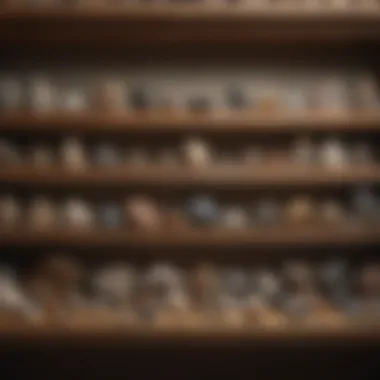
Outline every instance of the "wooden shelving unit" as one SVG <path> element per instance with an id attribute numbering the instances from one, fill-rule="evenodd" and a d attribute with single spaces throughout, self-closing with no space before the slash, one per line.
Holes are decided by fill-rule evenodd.
<path id="1" fill-rule="evenodd" d="M 367 44 L 377 51 L 380 40 L 380 8 L 360 11 L 280 9 L 276 12 L 270 11 L 247 10 L 242 7 L 227 6 L 222 9 L 198 5 L 149 5 L 143 6 L 131 6 L 124 9 L 97 7 L 87 8 L 31 10 L 0 9 L 0 45 L 5 47 L 34 46 L 87 46 L 95 48 L 113 45 L 122 48 L 132 45 L 145 47 L 167 45 L 174 47 L 192 45 L 221 46 L 235 44 L 250 47 L 260 45 L 274 47 L 286 44 L 313 46 L 331 44 L 335 46 Z M 94 135 L 98 133 L 192 133 L 207 132 L 232 134 L 237 132 L 258 133 L 294 133 L 339 132 L 345 133 L 380 132 L 380 111 L 320 112 L 306 112 L 299 114 L 281 111 L 275 112 L 248 111 L 243 113 L 230 113 L 220 110 L 196 115 L 185 112 L 166 110 L 157 110 L 143 113 L 94 111 L 76 114 L 63 114 L 59 113 L 33 114 L 25 111 L 0 115 L 0 133 L 43 134 L 76 133 Z M 168 166 L 125 167 L 112 169 L 92 169 L 74 172 L 62 168 L 38 169 L 26 166 L 1 167 L 0 172 L 0 184 L 42 187 L 49 185 L 63 188 L 143 185 L 153 188 L 163 185 L 173 187 L 206 186 L 222 187 L 289 186 L 335 186 L 380 182 L 380 166 L 352 167 L 335 171 L 318 168 L 299 168 L 286 164 L 276 163 L 265 166 L 231 168 L 224 166 L 213 166 L 197 169 Z M 380 226 L 360 225 L 286 225 L 238 231 L 228 231 L 221 229 L 165 229 L 154 231 L 112 230 L 73 231 L 63 230 L 44 231 L 0 228 L 0 247 L 42 248 L 55 246 L 76 247 L 140 247 L 152 249 L 163 247 L 220 247 L 234 249 L 241 246 L 263 246 L 275 249 L 285 246 L 339 247 L 345 245 L 356 246 L 371 245 L 380 246 Z M 295 342 L 350 343 L 380 343 L 380 329 L 367 326 L 329 329 L 305 328 L 270 331 L 226 331 L 210 330 L 203 332 L 148 329 L 126 329 L 122 331 L 87 331 L 71 329 L 56 329 L 45 326 L 32 328 L 17 326 L 0 326 L 0 343 L 18 342 L 31 344 L 50 341 L 75 344 L 139 343 L 164 341 L 248 343 L 269 342 L 291 343 Z"/>

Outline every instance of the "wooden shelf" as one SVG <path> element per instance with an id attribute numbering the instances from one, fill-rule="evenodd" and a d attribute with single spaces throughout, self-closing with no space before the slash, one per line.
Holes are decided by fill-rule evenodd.
<path id="1" fill-rule="evenodd" d="M 136 345 L 151 343 L 181 343 L 204 344 L 239 344 L 245 343 L 254 344 L 284 344 L 297 342 L 337 344 L 357 343 L 380 344 L 380 328 L 366 327 L 318 328 L 298 328 L 250 330 L 218 329 L 199 331 L 192 329 L 186 331 L 175 329 L 133 328 L 122 330 L 103 329 L 85 331 L 55 328 L 16 328 L 0 330 L 0 345 L 20 342 L 24 346 L 45 343 L 54 343 L 79 345 L 108 344 L 132 344 Z"/>
<path id="2" fill-rule="evenodd" d="M 380 11 L 375 9 L 360 10 L 356 9 L 349 11 L 329 9 L 316 11 L 282 7 L 274 11 L 248 9 L 242 6 L 227 5 L 221 8 L 211 6 L 197 5 L 150 4 L 146 5 L 132 5 L 124 9 L 117 7 L 98 7 L 62 9 L 56 8 L 33 10 L 4 9 L 0 14 L 0 34 L 1 42 L 58 43 L 68 42 L 97 44 L 107 42 L 114 43 L 138 43 L 153 44 L 158 43 L 181 44 L 185 43 L 246 42 L 255 42 L 285 41 L 292 42 L 313 41 L 338 42 L 354 40 L 375 40 L 380 38 Z"/>
<path id="3" fill-rule="evenodd" d="M 107 114 L 106 112 L 88 112 L 76 114 L 34 114 L 18 112 L 13 114 L 0 113 L 0 131 L 24 131 L 57 133 L 66 132 L 84 132 L 88 133 L 99 132 L 177 132 L 221 132 L 225 133 L 244 132 L 277 132 L 348 131 L 352 132 L 361 131 L 380 131 L 380 112 L 307 112 L 298 114 L 282 112 L 274 113 L 252 111 L 231 113 L 220 110 L 208 114 L 196 115 L 186 112 L 154 111 L 142 113 L 133 112 Z"/>
<path id="4" fill-rule="evenodd" d="M 164 247 L 191 247 L 204 246 L 230 248 L 246 245 L 262 245 L 269 246 L 298 245 L 355 245 L 367 244 L 371 245 L 380 243 L 380 227 L 370 226 L 337 226 L 329 225 L 317 226 L 297 225 L 289 226 L 285 226 L 253 228 L 248 230 L 228 230 L 215 228 L 194 230 L 184 229 L 165 229 L 150 232 L 124 229 L 116 230 L 95 229 L 90 231 L 56 230 L 41 232 L 37 230 L 19 228 L 11 230 L 4 229 L 0 231 L 0 246 L 41 247 L 56 245 L 70 247 L 145 247 L 149 248 Z"/>
<path id="5" fill-rule="evenodd" d="M 100 46 L 185 46 L 240 45 L 252 48 L 253 44 L 265 46 L 330 44 L 355 46 L 364 43 L 378 44 L 380 40 L 380 10 L 346 11 L 329 9 L 315 12 L 281 8 L 275 12 L 247 10 L 243 7 L 226 6 L 222 9 L 200 5 L 150 5 L 144 6 L 132 5 L 126 9 L 97 7 L 72 9 L 18 10 L 0 10 L 0 45 L 14 49 L 24 46 Z M 0 131 L 15 133 L 146 133 L 198 133 L 202 132 L 223 133 L 250 132 L 260 133 L 357 132 L 367 131 L 380 132 L 380 112 L 307 112 L 300 114 L 249 111 L 237 114 L 218 110 L 212 113 L 196 115 L 184 112 L 154 111 L 143 113 L 108 113 L 95 111 L 71 115 L 57 113 L 40 115 L 23 112 L 15 114 L 0 114 Z M 294 225 L 260 227 L 244 230 L 169 228 L 153 231 L 92 229 L 88 231 L 58 229 L 49 231 L 21 228 L 0 228 L 0 247 L 40 248 L 57 246 L 74 248 L 101 247 L 147 248 L 156 253 L 156 248 L 209 247 L 233 249 L 244 246 L 263 246 L 274 248 L 293 246 L 311 247 L 380 245 L 380 226 L 368 225 Z M 289 186 L 293 185 L 326 186 L 380 181 L 380 166 L 354 167 L 337 171 L 314 168 L 298 168 L 288 165 L 273 164 L 259 167 L 250 166 L 236 168 L 223 166 L 198 169 L 165 166 L 127 167 L 112 169 L 93 169 L 81 172 L 72 172 L 62 169 L 36 169 L 25 166 L 0 168 L 0 183 L 39 186 L 47 185 L 68 188 L 79 186 L 128 186 L 132 184 L 179 186 Z M 112 344 L 137 344 L 175 342 L 256 344 L 305 342 L 346 344 L 350 342 L 380 345 L 380 328 L 372 326 L 356 326 L 336 328 L 299 328 L 248 330 L 226 329 L 198 330 L 160 329 L 156 328 L 94 329 L 39 327 L 14 326 L 0 326 L 0 344 L 19 343 L 35 347 L 36 343 L 53 343 L 77 345 Z M 98 254 L 109 254 L 108 249 L 94 250 Z M 178 249 L 180 255 L 187 250 Z"/>
<path id="6" fill-rule="evenodd" d="M 269 165 L 223 166 L 212 165 L 208 167 L 196 169 L 184 166 L 161 166 L 147 165 L 127 166 L 116 168 L 90 168 L 85 171 L 69 171 L 61 168 L 43 169 L 38 169 L 28 166 L 12 166 L 0 168 L 0 183 L 17 184 L 36 186 L 46 185 L 51 186 L 58 186 L 62 188 L 91 187 L 95 185 L 104 187 L 127 186 L 133 185 L 185 187 L 204 186 L 230 187 L 243 186 L 337 186 L 380 182 L 380 165 L 366 166 L 353 166 L 346 169 L 327 169 L 316 167 L 297 167 L 290 164 L 267 164 Z"/>
<path id="7" fill-rule="evenodd" d="M 200 4 L 173 4 L 158 3 L 146 5 L 133 4 L 122 6 L 114 6 L 110 5 L 104 6 L 98 5 L 78 7 L 73 6 L 63 7 L 56 6 L 24 9 L 15 7 L 0 7 L 0 21 L 9 20 L 45 20 L 49 19 L 58 20 L 111 20 L 115 21 L 136 20 L 170 20 L 174 18 L 184 20 L 236 20 L 240 21 L 247 20 L 289 20 L 295 22 L 328 20 L 337 21 L 378 21 L 380 17 L 380 7 L 353 7 L 349 9 L 342 9 L 325 7 L 325 9 L 305 8 L 298 6 L 275 6 L 265 9 L 256 8 L 243 5 L 224 4 L 220 3 L 214 5 Z"/>

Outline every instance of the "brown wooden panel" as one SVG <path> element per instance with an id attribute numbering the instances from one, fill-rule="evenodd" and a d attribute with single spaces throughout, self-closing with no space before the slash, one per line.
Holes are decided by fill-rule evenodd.
<path id="1" fill-rule="evenodd" d="M 56 230 L 41 232 L 31 229 L 16 228 L 11 230 L 3 229 L 0 233 L 0 245 L 5 246 L 33 246 L 42 247 L 49 246 L 88 247 L 92 246 L 99 247 L 138 247 L 142 248 L 175 247 L 195 247 L 199 246 L 232 248 L 246 245 L 280 247 L 284 245 L 304 245 L 308 246 L 343 245 L 351 244 L 356 245 L 375 244 L 380 242 L 380 233 L 379 228 L 372 226 L 358 226 L 342 225 L 338 227 L 315 225 L 287 225 L 274 227 L 250 229 L 234 231 L 217 228 L 212 228 L 200 230 L 178 229 L 173 228 L 149 232 L 122 229 L 113 231 L 97 229 L 86 232 L 71 230 Z"/>
<path id="2" fill-rule="evenodd" d="M 176 45 L 187 43 L 207 44 L 221 42 L 250 43 L 254 42 L 262 44 L 285 42 L 295 44 L 303 41 L 316 42 L 329 42 L 338 43 L 350 41 L 376 41 L 380 36 L 380 17 L 377 11 L 345 12 L 329 10 L 318 12 L 301 11 L 251 12 L 242 7 L 234 9 L 229 7 L 219 10 L 200 5 L 176 6 L 170 5 L 149 8 L 149 7 L 136 6 L 121 10 L 117 8 L 62 9 L 39 11 L 8 10 L 1 13 L 0 34 L 2 42 L 46 43 L 53 44 L 66 42 L 99 44 L 107 42 L 114 44 L 119 43 L 145 44 L 150 45 L 158 43 Z"/>
<path id="3" fill-rule="evenodd" d="M 205 114 L 195 115 L 185 111 L 160 111 L 153 110 L 145 113 L 134 112 L 116 113 L 109 114 L 96 111 L 70 115 L 59 113 L 47 114 L 13 113 L 9 114 L 5 113 L 0 114 L 0 131 L 47 132 L 51 133 L 66 132 L 131 132 L 135 133 L 156 132 L 221 132 L 225 133 L 244 132 L 276 133 L 283 132 L 339 131 L 344 132 L 376 131 L 380 130 L 380 115 L 377 111 L 369 112 L 340 112 L 336 113 L 308 112 L 297 114 L 289 112 L 268 113 L 259 111 L 233 112 L 218 110 Z"/>

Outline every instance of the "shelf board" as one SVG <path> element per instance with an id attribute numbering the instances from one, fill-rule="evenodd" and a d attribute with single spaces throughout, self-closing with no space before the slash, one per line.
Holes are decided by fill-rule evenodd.
<path id="1" fill-rule="evenodd" d="M 49 19 L 58 20 L 111 20 L 115 21 L 134 20 L 170 20 L 174 18 L 184 20 L 250 20 L 290 20 L 294 22 L 299 22 L 319 20 L 350 21 L 376 21 L 380 19 L 380 7 L 353 7 L 349 9 L 342 9 L 325 7 L 320 9 L 295 6 L 289 6 L 265 8 L 257 8 L 241 5 L 225 4 L 220 3 L 215 5 L 205 4 L 152 4 L 146 5 L 132 4 L 120 6 L 108 5 L 104 6 L 98 5 L 77 7 L 73 6 L 63 7 L 55 6 L 24 9 L 20 7 L 3 7 L 0 11 L 0 20 L 45 20 Z"/>
<path id="2" fill-rule="evenodd" d="M 368 40 L 380 38 L 380 9 L 353 9 L 349 11 L 334 9 L 314 10 L 280 7 L 276 11 L 248 9 L 243 6 L 228 5 L 221 7 L 202 5 L 149 4 L 149 5 L 133 5 L 124 8 L 116 7 L 73 7 L 69 9 L 49 8 L 37 10 L 3 9 L 0 13 L 0 41 L 5 42 L 47 42 L 54 43 L 71 42 L 80 43 L 84 42 L 97 44 L 106 42 L 139 43 L 151 44 L 158 43 L 180 44 L 196 42 L 205 44 L 219 42 L 254 42 L 287 41 L 291 42 L 310 41 L 333 41 Z"/>
<path id="3" fill-rule="evenodd" d="M 191 247 L 204 246 L 230 248 L 246 245 L 282 246 L 287 245 L 345 245 L 380 244 L 380 227 L 370 226 L 358 226 L 350 225 L 342 226 L 324 225 L 317 226 L 293 225 L 285 226 L 253 228 L 245 230 L 228 230 L 219 228 L 194 230 L 188 229 L 168 228 L 155 231 L 143 231 L 123 229 L 119 230 L 95 229 L 89 231 L 67 230 L 53 230 L 44 232 L 33 229 L 16 228 L 12 230 L 3 228 L 0 232 L 0 246 L 25 246 L 29 247 L 52 246 L 57 245 L 71 247 L 139 247 L 143 248 L 172 247 Z"/>
<path id="4" fill-rule="evenodd" d="M 109 344 L 131 344 L 164 343 L 219 344 L 227 343 L 232 344 L 240 344 L 244 343 L 255 344 L 284 344 L 297 342 L 337 344 L 354 343 L 380 344 L 380 328 L 368 327 L 317 328 L 280 328 L 248 330 L 224 329 L 203 330 L 191 329 L 187 330 L 147 328 L 105 329 L 74 330 L 67 328 L 36 328 L 26 327 L 6 329 L 0 329 L 0 345 L 19 342 L 23 344 L 60 343 L 80 345 Z"/>
<path id="5" fill-rule="evenodd" d="M 84 171 L 70 171 L 59 167 L 50 169 L 40 169 L 30 166 L 12 166 L 0 168 L 0 183 L 17 184 L 36 186 L 58 186 L 62 188 L 71 188 L 91 186 L 110 187 L 119 186 L 123 187 L 132 185 L 186 187 L 203 186 L 231 187 L 242 186 L 337 186 L 380 182 L 380 165 L 367 166 L 352 166 L 345 169 L 328 169 L 316 167 L 299 167 L 289 164 L 268 164 L 266 165 L 239 165 L 235 166 L 217 165 L 201 168 L 194 168 L 178 165 L 171 166 L 165 165 L 140 165 L 111 168 L 90 168 Z"/>
<path id="6" fill-rule="evenodd" d="M 293 112 L 265 112 L 255 111 L 231 112 L 219 110 L 204 114 L 191 114 L 190 112 L 168 111 L 133 112 L 108 113 L 104 112 L 86 112 L 75 114 L 52 113 L 38 114 L 20 112 L 0 114 L 0 131 L 35 131 L 52 133 L 65 132 L 137 132 L 141 133 L 148 132 L 221 132 L 225 133 L 244 132 L 300 132 L 323 131 L 380 131 L 380 112 L 372 111 L 364 112 L 306 112 L 297 114 Z"/>

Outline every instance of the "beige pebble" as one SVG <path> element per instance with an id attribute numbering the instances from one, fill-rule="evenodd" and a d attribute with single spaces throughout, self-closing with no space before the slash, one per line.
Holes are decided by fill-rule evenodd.
<path id="1" fill-rule="evenodd" d="M 159 227 L 161 223 L 161 218 L 160 211 L 158 207 L 155 202 L 147 197 L 139 196 L 135 196 L 127 199 L 126 204 L 126 210 L 127 216 L 134 226 L 138 227 L 151 229 Z"/>

